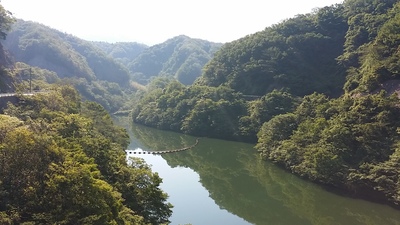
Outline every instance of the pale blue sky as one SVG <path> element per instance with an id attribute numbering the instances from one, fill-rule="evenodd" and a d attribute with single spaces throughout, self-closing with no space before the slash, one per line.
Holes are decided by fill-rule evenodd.
<path id="1" fill-rule="evenodd" d="M 43 24 L 86 40 L 114 42 L 121 41 L 143 43 L 149 45 L 161 43 L 172 37 L 183 34 L 193 38 L 199 38 L 214 42 L 229 42 L 264 29 L 264 28 L 298 14 L 308 13 L 316 8 L 344 2 L 341 0 L 241 0 L 234 0 L 230 1 L 220 0 L 205 0 L 199 1 L 187 0 L 52 0 L 0 0 L 5 9 L 11 11 L 16 18 L 38 22 Z"/>

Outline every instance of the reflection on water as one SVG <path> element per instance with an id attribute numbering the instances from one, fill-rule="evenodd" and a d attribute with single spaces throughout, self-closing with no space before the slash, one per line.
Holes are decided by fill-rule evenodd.
<path id="1" fill-rule="evenodd" d="M 253 224 L 266 225 L 287 224 L 338 225 L 342 224 L 361 225 L 391 225 L 400 224 L 400 212 L 387 206 L 356 199 L 347 198 L 326 191 L 317 185 L 303 180 L 285 171 L 270 163 L 259 159 L 252 145 L 241 143 L 202 138 L 195 148 L 184 152 L 167 154 L 161 156 L 141 155 L 147 162 L 153 165 L 153 170 L 158 172 L 164 180 L 163 188 L 170 196 L 170 202 L 175 205 L 174 213 L 171 219 L 172 224 L 192 223 L 193 225 L 202 224 Z M 153 129 L 135 125 L 131 130 L 131 149 L 138 148 L 146 150 L 157 150 L 174 149 L 192 145 L 197 138 Z"/>

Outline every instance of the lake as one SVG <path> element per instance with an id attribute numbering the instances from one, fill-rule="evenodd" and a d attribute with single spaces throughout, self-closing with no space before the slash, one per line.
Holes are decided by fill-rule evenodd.
<path id="1" fill-rule="evenodd" d="M 267 161 L 261 160 L 251 144 L 206 138 L 201 138 L 195 147 L 187 151 L 158 155 L 146 155 L 128 154 L 127 157 L 141 157 L 152 166 L 152 170 L 158 173 L 163 180 L 161 187 L 169 196 L 169 202 L 174 205 L 173 213 L 170 219 L 173 225 L 185 224 L 200 225 L 217 225 L 221 224 L 238 225 L 254 224 L 259 225 L 342 225 L 400 225 L 400 211 L 385 205 L 369 202 L 364 200 L 345 197 L 328 191 L 320 186 L 302 179 L 286 171 Z M 130 126 L 126 119 L 116 118 L 117 123 L 124 126 L 128 129 L 131 141 L 128 149 L 151 151 L 177 149 L 193 145 L 196 141 L 196 137 L 158 130 L 138 125 Z"/>

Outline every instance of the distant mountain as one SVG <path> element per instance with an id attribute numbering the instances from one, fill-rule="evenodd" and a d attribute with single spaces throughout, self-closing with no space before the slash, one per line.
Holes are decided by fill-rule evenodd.
<path id="1" fill-rule="evenodd" d="M 155 45 L 146 49 L 129 64 L 129 68 L 135 80 L 142 84 L 147 84 L 151 78 L 161 75 L 170 76 L 175 78 L 183 84 L 192 84 L 196 78 L 200 76 L 204 65 L 212 58 L 214 54 L 222 45 L 221 43 L 213 43 L 205 40 L 195 39 L 182 35 L 170 39 L 161 44 Z"/>
<path id="2" fill-rule="evenodd" d="M 25 68 L 32 67 L 34 72 L 33 81 L 35 89 L 40 89 L 47 88 L 46 83 L 67 83 L 73 85 L 85 99 L 98 102 L 109 111 L 115 112 L 124 105 L 127 100 L 128 94 L 133 91 L 130 85 L 130 78 L 128 69 L 91 42 L 83 40 L 71 35 L 61 32 L 38 23 L 19 20 L 12 26 L 12 30 L 8 34 L 6 40 L 2 42 L 4 49 L 8 50 L 13 57 L 15 62 L 22 62 L 15 65 Z M 4 86 L 0 84 L 0 89 Z"/>
<path id="3" fill-rule="evenodd" d="M 201 73 L 203 67 L 223 44 L 209 42 L 204 40 L 194 39 L 184 36 L 180 36 L 170 39 L 163 43 L 151 47 L 141 44 L 132 42 L 111 43 L 87 41 L 35 22 L 30 22 L 18 19 L 13 25 L 11 30 L 8 34 L 6 40 L 2 42 L 4 49 L 9 51 L 13 57 L 15 62 L 21 62 L 30 66 L 55 72 L 57 78 L 51 82 L 66 82 L 75 86 L 86 99 L 99 102 L 109 111 L 118 110 L 126 101 L 125 91 L 132 92 L 132 80 L 145 85 L 155 76 L 166 76 L 175 78 L 184 84 L 191 84 Z M 37 85 L 39 89 L 44 87 Z"/>
<path id="4" fill-rule="evenodd" d="M 93 44 L 104 51 L 104 52 L 117 61 L 121 63 L 125 66 L 127 66 L 141 53 L 150 46 L 134 42 L 118 42 L 114 43 L 102 42 L 92 42 L 92 45 Z"/>
<path id="5" fill-rule="evenodd" d="M 10 51 L 14 56 L 16 61 L 27 63 L 28 65 L 35 66 L 53 71 L 57 73 L 59 77 L 63 78 L 70 77 L 77 77 L 84 78 L 88 80 L 103 80 L 116 83 L 123 85 L 129 83 L 129 73 L 127 69 L 110 57 L 103 51 L 90 42 L 83 40 L 71 35 L 61 32 L 38 23 L 18 20 L 13 26 L 6 39 L 3 43 L 4 47 Z"/>

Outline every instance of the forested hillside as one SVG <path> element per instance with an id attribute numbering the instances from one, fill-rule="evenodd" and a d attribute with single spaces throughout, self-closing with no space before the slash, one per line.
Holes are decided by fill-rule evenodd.
<path id="1" fill-rule="evenodd" d="M 11 72 L 1 71 L 0 89 L 26 89 L 28 84 L 27 71 L 33 71 L 34 89 L 52 89 L 51 83 L 66 83 L 74 85 L 86 99 L 97 101 L 110 111 L 119 109 L 127 98 L 131 79 L 148 86 L 136 94 L 131 116 L 134 122 L 150 126 L 194 135 L 220 138 L 254 143 L 263 158 L 274 162 L 302 177 L 359 196 L 400 206 L 400 108 L 399 104 L 400 82 L 399 54 L 400 0 L 346 0 L 341 4 L 316 9 L 308 14 L 299 15 L 233 42 L 222 45 L 183 36 L 178 36 L 158 45 L 135 50 L 135 46 L 94 44 L 35 23 L 18 21 L 4 44 L 19 62 Z M 122 132 L 113 126 L 103 108 L 94 103 L 81 103 L 71 87 L 61 87 L 49 93 L 24 99 L 24 104 L 7 108 L 3 121 L 0 150 L 7 164 L 1 164 L 0 198 L 12 199 L 12 203 L 0 201 L 0 215 L 6 223 L 18 223 L 27 218 L 26 222 L 41 223 L 62 223 L 60 215 L 69 223 L 128 221 L 165 222 L 170 214 L 170 206 L 165 203 L 165 195 L 157 188 L 161 180 L 141 162 L 133 162 L 132 167 L 125 165 L 119 150 L 127 143 L 113 135 L 123 136 Z M 137 185 L 127 182 L 130 178 L 148 181 L 150 176 L 152 190 L 137 190 Z M 87 182 L 88 186 L 74 185 L 72 194 L 66 191 L 71 185 Z M 0 27 L 0 36 L 5 39 L 7 27 Z M 46 199 L 46 195 L 57 197 L 37 203 L 37 199 Z M 81 190 L 96 194 L 96 198 L 91 195 L 81 195 Z M 19 177 L 33 175 L 21 183 Z M 147 199 L 149 193 L 155 194 L 156 198 Z M 23 157 L 29 151 L 32 157 Z M 66 206 L 61 211 L 58 205 Z"/>
<path id="2" fill-rule="evenodd" d="M 53 87 L 51 92 L 22 98 L 18 106 L 10 105 L 0 117 L 0 204 L 0 224 L 7 224 L 160 224 L 166 222 L 171 214 L 171 205 L 166 202 L 167 195 L 158 188 L 161 181 L 157 174 L 152 173 L 148 165 L 138 159 L 127 162 L 124 150 L 127 146 L 129 140 L 126 131 L 115 126 L 109 114 L 98 103 L 88 102 L 82 103 L 78 94 L 71 86 Z"/>
<path id="3" fill-rule="evenodd" d="M 6 39 L 3 43 L 4 47 L 13 53 L 16 61 L 24 62 L 32 66 L 36 66 L 45 69 L 51 70 L 57 73 L 60 78 L 69 77 L 75 77 L 84 78 L 90 81 L 95 79 L 104 80 L 121 84 L 126 84 L 130 78 L 127 70 L 126 70 L 109 57 L 108 57 L 99 49 L 94 47 L 91 43 L 70 35 L 58 31 L 37 23 L 18 20 L 13 26 Z"/>
<path id="4" fill-rule="evenodd" d="M 6 68 L 12 67 L 13 63 L 12 57 L 11 56 L 9 52 L 5 51 L 2 45 L 0 45 L 0 65 L 2 65 L 2 67 L 0 70 L 0 93 L 7 92 L 14 92 L 15 88 L 16 87 L 12 84 L 15 83 L 15 79 L 6 71 Z"/>
<path id="5" fill-rule="evenodd" d="M 131 90 L 129 73 L 127 69 L 89 42 L 61 32 L 40 24 L 21 20 L 17 20 L 3 42 L 4 48 L 9 51 L 16 62 L 23 62 L 16 65 L 12 72 L 13 76 L 17 78 L 17 83 L 14 85 L 19 85 L 24 81 L 28 80 L 26 76 L 30 66 L 34 68 L 32 78 L 36 89 L 42 89 L 46 88 L 46 83 L 65 83 L 74 85 L 85 99 L 98 102 L 102 105 L 109 111 L 115 111 L 124 105 Z M 46 79 L 46 82 L 41 82 L 42 78 L 42 69 L 54 73 L 51 79 Z"/>
<path id="6" fill-rule="evenodd" d="M 4 49 L 3 45 L 0 44 L 0 66 L 1 64 L 0 73 L 0 92 L 11 92 L 15 90 L 13 77 L 6 71 L 6 68 L 12 67 L 13 63 L 12 57 L 9 52 Z M 15 20 L 11 13 L 10 12 L 6 10 L 0 5 L 0 16 L 1 20 L 0 27 L 0 40 L 5 40 L 7 36 L 7 33 L 10 29 Z"/>
<path id="7" fill-rule="evenodd" d="M 169 222 L 172 205 L 167 202 L 167 195 L 159 187 L 162 180 L 143 160 L 135 159 L 127 161 L 125 153 L 129 140 L 126 130 L 115 126 L 109 113 L 98 103 L 86 101 L 82 102 L 81 97 L 73 86 L 53 84 L 55 83 L 65 83 L 55 71 L 29 65 L 22 62 L 13 63 L 6 51 L 1 51 L 0 55 L 1 71 L 0 78 L 2 91 L 26 91 L 31 76 L 33 88 L 47 90 L 33 95 L 18 95 L 15 105 L 9 103 L 0 116 L 0 224 L 10 225 L 19 224 L 164 224 Z M 89 55 L 91 47 L 83 44 L 65 42 L 63 47 L 55 45 L 63 43 L 55 37 L 48 40 L 43 37 L 36 39 L 23 38 L 11 41 L 21 41 L 32 51 L 20 52 L 20 57 L 27 57 L 31 54 L 33 62 L 42 63 L 54 56 L 54 66 L 62 66 L 63 58 L 67 55 L 82 58 L 72 49 L 72 45 Z M 84 68 L 75 74 L 73 68 L 86 61 L 66 60 L 69 79 L 84 79 L 88 82 L 97 80 L 96 74 Z M 14 19 L 0 4 L 0 35 L 5 39 Z M 30 35 L 50 35 L 39 26 L 37 32 Z M 103 85 L 112 85 L 117 83 L 102 80 Z M 63 53 L 65 45 L 70 47 L 69 51 Z M 46 43 L 54 46 L 43 47 Z M 37 49 L 48 50 L 48 52 L 43 52 Z M 113 86 L 116 90 L 120 91 L 117 86 Z M 74 76 L 84 76 L 79 78 Z"/>
<path id="8" fill-rule="evenodd" d="M 135 80 L 142 84 L 146 84 L 153 78 L 157 76 L 162 75 L 175 78 L 183 84 L 192 84 L 195 79 L 200 76 L 204 65 L 212 58 L 214 53 L 219 49 L 222 44 L 209 42 L 204 40 L 194 39 L 182 35 L 170 39 L 160 44 L 152 46 L 143 51 L 142 53 L 129 64 L 129 69 L 133 74 Z"/>
<path id="9" fill-rule="evenodd" d="M 275 89 L 283 89 L 295 95 L 300 96 L 311 94 L 315 91 L 332 96 L 340 95 L 346 74 L 344 69 L 335 59 L 342 54 L 346 31 L 348 27 L 345 15 L 343 13 L 344 5 L 337 5 L 320 9 L 312 13 L 291 18 L 257 33 L 243 38 L 225 45 L 206 66 L 202 75 L 197 84 L 201 85 L 216 86 L 223 85 L 245 94 L 256 95 L 263 95 Z"/>
<path id="10" fill-rule="evenodd" d="M 139 83 L 146 85 L 152 78 L 160 76 L 173 77 L 185 84 L 191 84 L 201 73 L 202 68 L 211 58 L 214 52 L 222 45 L 201 40 L 194 39 L 184 36 L 175 37 L 161 44 L 150 47 L 136 43 L 119 43 L 89 42 L 40 24 L 21 20 L 17 20 L 8 34 L 8 38 L 3 41 L 4 48 L 10 52 L 16 62 L 23 62 L 22 66 L 14 69 L 13 76 L 20 80 L 16 83 L 23 83 L 26 79 L 26 72 L 22 73 L 19 71 L 27 71 L 29 66 L 35 67 L 35 72 L 43 69 L 55 72 L 55 79 L 45 80 L 50 83 L 66 83 L 74 85 L 85 99 L 98 102 L 109 111 L 114 112 L 127 104 L 129 96 L 138 88 L 143 88 Z M 36 89 L 44 89 L 46 85 L 36 79 L 42 79 L 41 75 L 34 73 L 33 78 Z M 25 89 L 24 85 L 20 85 L 20 89 Z"/>
<path id="11" fill-rule="evenodd" d="M 191 86 L 186 87 L 174 81 L 157 79 L 152 82 L 133 111 L 132 117 L 135 122 L 194 135 L 214 137 L 257 143 L 256 148 L 264 158 L 276 162 L 294 173 L 317 182 L 336 187 L 356 195 L 387 202 L 394 205 L 400 204 L 399 129 L 400 104 L 398 94 L 400 90 L 399 63 L 399 51 L 400 3 L 396 0 L 346 0 L 341 4 L 324 7 L 307 14 L 288 19 L 254 34 L 224 45 L 206 65 L 201 77 Z"/>
<path id="12" fill-rule="evenodd" d="M 122 64 L 127 67 L 136 57 L 146 49 L 148 48 L 148 46 L 134 42 L 118 42 L 114 43 L 102 42 L 92 42 L 93 44 L 101 49 L 109 56 Z"/>

